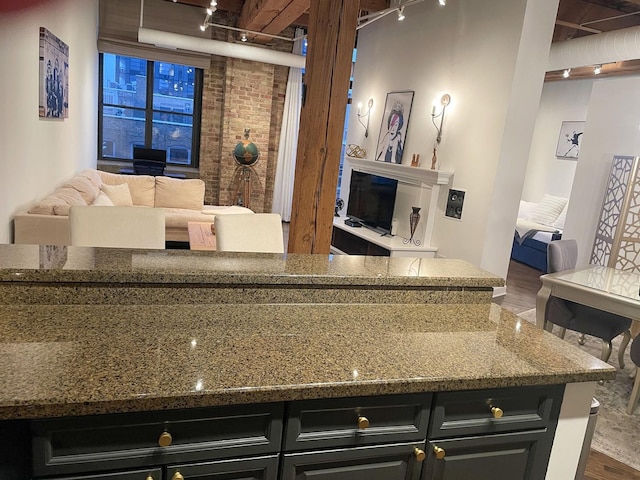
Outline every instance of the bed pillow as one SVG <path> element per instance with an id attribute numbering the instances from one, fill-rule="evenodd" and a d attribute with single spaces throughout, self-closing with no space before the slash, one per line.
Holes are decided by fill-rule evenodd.
<path id="1" fill-rule="evenodd" d="M 566 216 L 568 207 L 568 201 L 558 217 L 553 224 L 553 227 L 558 228 L 556 229 L 562 230 L 564 229 L 564 225 L 566 220 Z"/>
<path id="2" fill-rule="evenodd" d="M 124 183 L 119 185 L 113 185 L 103 184 L 102 190 L 112 202 L 116 206 L 132 206 L 133 202 L 128 184 Z"/>
<path id="3" fill-rule="evenodd" d="M 567 198 L 544 194 L 542 200 L 534 208 L 530 214 L 528 220 L 545 225 L 551 226 L 557 219 L 565 206 L 567 202 Z"/>
<path id="4" fill-rule="evenodd" d="M 528 219 L 531 213 L 537 204 L 534 202 L 532 202 L 521 200 L 520 201 L 518 213 L 518 218 L 524 219 Z"/>

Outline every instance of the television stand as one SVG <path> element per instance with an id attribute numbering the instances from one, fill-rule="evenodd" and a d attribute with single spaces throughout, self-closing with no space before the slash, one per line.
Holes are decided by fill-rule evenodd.
<path id="1" fill-rule="evenodd" d="M 407 245 L 403 244 L 403 238 L 399 236 L 395 236 L 383 235 L 379 232 L 366 228 L 357 228 L 347 225 L 344 217 L 335 217 L 333 223 L 333 228 L 331 244 L 331 253 L 337 254 L 378 256 L 407 257 L 434 258 L 437 252 L 437 248 L 426 245 L 416 246 L 411 244 Z"/>

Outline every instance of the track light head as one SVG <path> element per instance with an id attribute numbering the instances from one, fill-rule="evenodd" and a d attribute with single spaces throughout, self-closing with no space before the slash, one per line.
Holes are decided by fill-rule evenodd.
<path id="1" fill-rule="evenodd" d="M 446 0 L 439 0 L 439 4 L 442 6 L 445 6 L 446 4 Z"/>
<path id="2" fill-rule="evenodd" d="M 571 69 L 569 68 L 570 69 L 565 69 L 563 73 L 563 77 L 566 78 L 567 78 L 571 75 L 570 74 Z"/>
<path id="3" fill-rule="evenodd" d="M 246 32 L 242 32 L 241 37 L 241 41 L 243 42 L 247 42 L 247 36 Z"/>
<path id="4" fill-rule="evenodd" d="M 398 21 L 402 21 L 405 19 L 404 10 L 405 6 L 403 4 L 398 10 Z"/>
<path id="5" fill-rule="evenodd" d="M 594 74 L 597 75 L 601 73 L 602 67 L 601 65 L 595 65 L 594 70 Z"/>
<path id="6" fill-rule="evenodd" d="M 202 24 L 204 25 L 200 25 L 200 30 L 204 32 L 205 30 L 206 32 L 207 26 L 208 25 Z"/>

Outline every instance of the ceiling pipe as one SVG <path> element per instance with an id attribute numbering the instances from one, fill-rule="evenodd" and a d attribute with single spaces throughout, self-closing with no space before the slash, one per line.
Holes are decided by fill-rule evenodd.
<path id="1" fill-rule="evenodd" d="M 297 68 L 304 68 L 306 61 L 304 56 L 291 53 L 283 52 L 237 43 L 232 43 L 149 29 L 140 27 L 138 31 L 138 41 L 142 43 L 151 44 L 161 48 L 174 49 L 180 49 L 190 51 L 254 61 Z"/>
<path id="2" fill-rule="evenodd" d="M 550 51 L 547 71 L 554 71 L 591 65 L 612 63 L 620 61 L 640 59 L 640 27 L 631 27 L 623 29 L 591 35 L 552 44 Z"/>

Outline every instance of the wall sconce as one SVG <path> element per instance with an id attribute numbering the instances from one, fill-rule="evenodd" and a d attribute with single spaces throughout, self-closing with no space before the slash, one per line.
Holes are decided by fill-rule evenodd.
<path id="1" fill-rule="evenodd" d="M 368 100 L 368 109 L 365 113 L 361 113 L 362 103 L 358 103 L 358 109 L 357 116 L 358 120 L 365 129 L 365 137 L 368 137 L 368 133 L 370 116 L 371 110 L 374 103 L 373 97 Z M 361 119 L 362 117 L 366 117 L 366 126 Z"/>
<path id="2" fill-rule="evenodd" d="M 441 140 L 443 124 L 445 113 L 446 107 L 450 104 L 451 98 L 449 94 L 443 94 L 440 99 L 440 103 L 442 107 L 440 113 L 436 114 L 436 107 L 434 104 L 431 115 L 432 117 L 432 122 L 437 131 L 437 135 L 436 140 L 437 144 L 440 144 Z M 440 121 L 439 127 L 434 120 L 439 117 Z"/>

